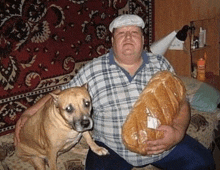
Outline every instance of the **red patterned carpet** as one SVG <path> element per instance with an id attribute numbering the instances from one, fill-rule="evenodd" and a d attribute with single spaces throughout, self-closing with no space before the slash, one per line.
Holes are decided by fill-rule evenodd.
<path id="1" fill-rule="evenodd" d="M 41 0 L 4 0 L 0 2 L 0 135 L 14 131 L 15 124 L 24 110 L 32 105 L 44 95 L 49 92 L 57 88 L 61 85 L 68 82 L 78 70 L 75 66 L 77 62 L 87 61 L 106 53 L 111 46 L 110 35 L 108 28 L 109 23 L 117 16 L 124 13 L 132 13 L 137 14 L 143 18 L 146 24 L 144 31 L 146 48 L 153 40 L 153 0 L 105 0 L 49 0 L 45 1 Z"/>

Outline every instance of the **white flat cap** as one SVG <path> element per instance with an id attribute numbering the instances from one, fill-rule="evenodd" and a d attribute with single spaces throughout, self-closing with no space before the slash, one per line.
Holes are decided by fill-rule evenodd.
<path id="1" fill-rule="evenodd" d="M 121 15 L 116 18 L 110 23 L 109 28 L 110 32 L 112 32 L 114 28 L 118 28 L 124 26 L 134 25 L 142 28 L 142 30 L 145 26 L 145 24 L 142 18 L 137 15 L 131 14 L 123 14 L 125 15 Z"/>

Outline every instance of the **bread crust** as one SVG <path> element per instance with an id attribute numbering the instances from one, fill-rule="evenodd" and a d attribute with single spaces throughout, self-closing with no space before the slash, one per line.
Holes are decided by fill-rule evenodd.
<path id="1" fill-rule="evenodd" d="M 160 125 L 172 125 L 174 119 L 178 114 L 182 104 L 184 103 L 186 96 L 186 91 L 185 87 L 183 83 L 177 76 L 172 73 L 168 71 L 160 71 L 151 78 L 149 82 L 140 95 L 138 99 L 135 103 L 124 124 L 122 128 L 122 137 L 124 144 L 130 151 L 138 153 L 142 155 L 146 155 L 147 154 L 144 148 L 148 147 L 146 143 L 149 140 L 154 140 L 158 139 L 163 138 L 163 132 L 156 129 Z"/>

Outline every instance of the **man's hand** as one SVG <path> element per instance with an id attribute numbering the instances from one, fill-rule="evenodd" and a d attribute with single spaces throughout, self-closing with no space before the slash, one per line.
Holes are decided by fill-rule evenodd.
<path id="1" fill-rule="evenodd" d="M 172 126 L 162 125 L 160 127 L 159 126 L 157 130 L 160 130 L 164 132 L 164 138 L 153 141 L 148 141 L 147 144 L 148 147 L 146 149 L 148 155 L 157 154 L 158 154 L 170 149 L 180 142 L 183 138 L 184 137 L 189 124 L 190 118 L 190 107 L 188 102 L 186 101 L 185 101 L 181 108 L 179 113 L 177 117 L 173 119 L 173 124 Z"/>
<path id="2" fill-rule="evenodd" d="M 161 125 L 157 130 L 163 131 L 164 133 L 164 138 L 153 141 L 148 141 L 147 144 L 148 147 L 146 149 L 148 155 L 160 154 L 161 153 L 172 148 L 173 147 L 182 140 L 182 136 L 179 131 L 171 126 Z"/>

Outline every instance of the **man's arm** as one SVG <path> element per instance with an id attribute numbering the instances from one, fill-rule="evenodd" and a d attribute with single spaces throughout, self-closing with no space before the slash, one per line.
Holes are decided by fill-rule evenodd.
<path id="1" fill-rule="evenodd" d="M 171 126 L 161 125 L 158 129 L 158 130 L 162 130 L 164 133 L 164 138 L 153 141 L 148 141 L 147 144 L 148 148 L 147 146 L 146 150 L 148 154 L 148 155 L 157 154 L 158 154 L 170 149 L 180 142 L 184 137 L 190 121 L 190 116 L 191 116 L 189 103 L 186 100 L 185 102 L 182 106 L 178 115 L 173 121 L 173 125 Z"/>
<path id="2" fill-rule="evenodd" d="M 52 96 L 48 94 L 46 95 L 42 98 L 35 104 L 26 110 L 25 111 L 21 116 L 17 122 L 16 124 L 14 137 L 14 141 L 15 147 L 20 141 L 19 136 L 20 130 L 24 125 L 28 118 L 36 113 L 38 109 L 39 110 L 51 97 Z M 58 89 L 57 89 L 52 92 L 52 93 L 57 94 L 62 90 Z"/>
<path id="3" fill-rule="evenodd" d="M 182 106 L 180 110 L 180 112 L 178 116 L 173 120 L 173 129 L 174 127 L 177 131 L 178 132 L 176 138 L 177 143 L 179 143 L 183 138 L 184 137 L 190 122 L 191 114 L 190 106 L 188 101 L 185 101 L 185 102 Z"/>

